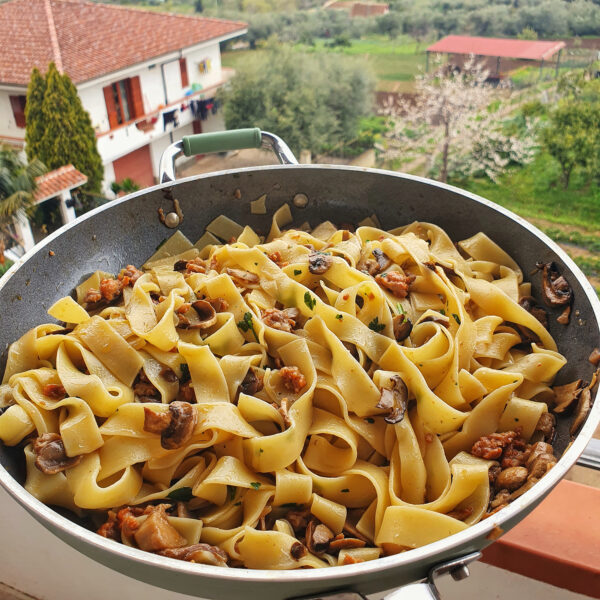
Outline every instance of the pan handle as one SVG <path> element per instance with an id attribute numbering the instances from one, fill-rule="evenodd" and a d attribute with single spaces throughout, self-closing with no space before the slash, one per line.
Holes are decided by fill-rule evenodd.
<path id="1" fill-rule="evenodd" d="M 402 587 L 385 596 L 383 600 L 442 600 L 435 584 L 435 579 L 441 575 L 446 574 L 450 574 L 454 580 L 458 581 L 464 579 L 469 576 L 468 564 L 482 557 L 481 552 L 474 552 L 467 555 L 438 564 L 430 570 L 427 580 L 423 582 L 410 584 Z M 367 600 L 367 598 L 358 592 L 346 591 L 339 591 L 328 594 L 297 598 L 293 600 Z"/>
<path id="2" fill-rule="evenodd" d="M 174 160 L 180 155 L 191 156 L 214 152 L 222 152 L 239 149 L 264 147 L 273 150 L 281 164 L 299 164 L 291 150 L 283 140 L 274 134 L 262 131 L 258 128 L 250 128 L 184 136 L 181 140 L 170 145 L 163 153 L 161 157 L 159 171 L 159 182 L 164 183 L 175 180 Z"/>

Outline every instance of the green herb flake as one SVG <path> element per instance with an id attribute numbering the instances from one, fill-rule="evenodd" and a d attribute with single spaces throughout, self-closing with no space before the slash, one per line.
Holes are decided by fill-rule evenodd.
<path id="1" fill-rule="evenodd" d="M 350 492 L 349 488 L 345 488 L 341 490 L 342 493 L 346 493 Z"/>
<path id="2" fill-rule="evenodd" d="M 310 310 L 314 310 L 315 305 L 316 307 L 316 302 L 317 302 L 315 298 L 313 298 L 310 292 L 305 292 L 304 297 L 304 302 L 306 305 Z"/>
<path id="3" fill-rule="evenodd" d="M 406 312 L 404 308 L 401 303 L 397 302 L 396 304 L 398 312 L 401 314 L 406 314 Z"/>
<path id="4" fill-rule="evenodd" d="M 259 342 L 258 338 L 254 329 L 253 324 L 252 313 L 246 312 L 243 320 L 237 323 L 238 328 L 245 332 L 252 331 L 253 334 L 256 341 Z"/>
<path id="5" fill-rule="evenodd" d="M 461 321 L 458 315 L 454 313 L 452 313 L 452 316 L 459 325 L 461 325 Z"/>
<path id="6" fill-rule="evenodd" d="M 364 421 L 370 424 L 374 424 L 375 422 L 374 418 L 368 417 L 369 418 L 365 418 Z"/>
<path id="7" fill-rule="evenodd" d="M 181 384 L 185 383 L 191 379 L 191 377 L 188 364 L 186 363 L 181 363 L 180 366 L 181 373 L 180 384 Z"/>
<path id="8" fill-rule="evenodd" d="M 446 311 L 443 309 L 442 308 L 439 312 L 443 315 L 445 316 L 446 315 Z"/>
<path id="9" fill-rule="evenodd" d="M 183 487 L 172 490 L 167 496 L 168 498 L 173 500 L 186 502 L 193 498 L 192 489 L 191 487 Z"/>
<path id="10" fill-rule="evenodd" d="M 293 273 L 296 277 L 297 276 L 302 274 L 302 270 L 298 269 L 294 269 Z"/>
<path id="11" fill-rule="evenodd" d="M 263 453 L 264 451 L 264 449 L 263 448 L 259 448 L 259 453 Z"/>
<path id="12" fill-rule="evenodd" d="M 236 493 L 237 490 L 235 486 L 228 485 L 227 488 L 227 495 L 228 501 L 232 501 L 235 499 Z"/>
<path id="13" fill-rule="evenodd" d="M 385 329 L 385 324 L 381 323 L 379 323 L 378 317 L 376 317 L 369 323 L 368 327 L 372 330 L 376 332 L 380 332 Z"/>
<path id="14" fill-rule="evenodd" d="M 261 483 L 259 482 L 251 482 L 250 484 L 253 489 L 257 490 L 261 487 Z"/>
<path id="15" fill-rule="evenodd" d="M 343 320 L 343 315 L 341 314 L 337 314 L 335 318 L 339 320 Z"/>

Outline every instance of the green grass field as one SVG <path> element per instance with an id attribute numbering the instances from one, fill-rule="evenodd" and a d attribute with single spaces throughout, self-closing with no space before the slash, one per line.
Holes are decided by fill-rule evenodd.
<path id="1" fill-rule="evenodd" d="M 368 39 L 352 40 L 351 46 L 333 47 L 327 47 L 324 40 L 317 40 L 314 46 L 300 45 L 295 46 L 299 51 L 309 53 L 322 52 L 343 54 L 350 57 L 354 57 L 363 64 L 366 62 L 377 80 L 383 82 L 395 81 L 404 83 L 401 91 L 409 91 L 411 87 L 410 83 L 419 72 L 425 68 L 424 44 L 419 46 L 408 38 L 400 38 L 394 41 L 384 37 L 373 37 Z M 258 56 L 262 51 L 261 49 L 224 52 L 222 56 L 222 63 L 224 67 L 236 68 L 243 59 L 248 56 Z"/>

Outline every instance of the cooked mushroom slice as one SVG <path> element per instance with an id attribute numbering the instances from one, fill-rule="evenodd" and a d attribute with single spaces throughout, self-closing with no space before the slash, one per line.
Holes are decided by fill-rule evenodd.
<path id="1" fill-rule="evenodd" d="M 331 256 L 320 252 L 315 252 L 310 254 L 308 258 L 309 270 L 312 274 L 316 274 L 319 275 L 324 273 L 333 265 L 333 260 Z"/>
<path id="2" fill-rule="evenodd" d="M 412 323 L 405 314 L 400 314 L 394 316 L 392 321 L 393 327 L 394 336 L 397 342 L 401 342 L 407 338 L 410 334 L 412 330 Z"/>
<path id="3" fill-rule="evenodd" d="M 554 436 L 555 430 L 556 419 L 552 413 L 545 412 L 541 415 L 536 426 L 535 431 L 540 431 L 544 435 L 544 439 L 547 443 L 551 443 Z"/>
<path id="4" fill-rule="evenodd" d="M 166 366 L 161 369 L 160 374 L 166 381 L 170 383 L 174 383 L 178 381 L 179 379 L 176 374 L 170 367 Z"/>
<path id="5" fill-rule="evenodd" d="M 290 549 L 290 554 L 295 560 L 299 560 L 307 554 L 307 549 L 305 545 L 300 542 L 294 542 Z"/>
<path id="6" fill-rule="evenodd" d="M 372 541 L 360 532 L 358 530 L 355 525 L 354 525 L 348 521 L 346 521 L 343 527 L 343 531 L 349 534 L 354 538 L 360 539 L 368 543 Z"/>
<path id="7" fill-rule="evenodd" d="M 200 322 L 196 327 L 200 329 L 206 329 L 214 325 L 217 321 L 216 311 L 213 305 L 205 300 L 198 300 L 192 303 L 192 306 L 198 315 Z"/>
<path id="8" fill-rule="evenodd" d="M 371 276 L 375 276 L 380 270 L 379 264 L 376 260 L 362 257 L 357 264 L 357 269 L 362 272 L 366 274 Z"/>
<path id="9" fill-rule="evenodd" d="M 381 391 L 381 396 L 376 408 L 388 410 L 388 414 L 383 418 L 388 424 L 394 424 L 399 422 L 403 419 L 408 403 L 408 390 L 403 380 L 397 374 L 391 378 L 393 385 L 392 389 L 384 388 Z"/>
<path id="10" fill-rule="evenodd" d="M 328 551 L 334 553 L 344 549 L 361 548 L 366 546 L 366 542 L 357 538 L 347 538 L 343 537 L 340 539 L 335 539 L 329 543 Z"/>
<path id="11" fill-rule="evenodd" d="M 550 306 L 564 306 L 570 303 L 572 299 L 572 289 L 564 277 L 559 275 L 557 267 L 555 263 L 551 262 L 549 263 L 537 263 L 537 268 L 542 270 L 542 285 L 544 301 Z"/>
<path id="12" fill-rule="evenodd" d="M 263 377 L 257 375 L 255 369 L 252 367 L 250 367 L 246 375 L 242 381 L 239 387 L 239 392 L 249 395 L 254 395 L 263 389 Z"/>
<path id="13" fill-rule="evenodd" d="M 192 404 L 181 401 L 175 401 L 170 404 L 168 413 L 157 413 L 146 407 L 144 409 L 144 430 L 156 434 L 160 433 L 161 437 L 161 446 L 166 449 L 174 449 L 179 448 L 189 441 L 193 433 L 197 418 L 197 414 Z"/>
<path id="14" fill-rule="evenodd" d="M 576 415 L 570 429 L 570 435 L 573 436 L 583 424 L 587 417 L 591 409 L 591 404 L 592 406 L 590 387 L 585 387 L 580 393 L 576 411 Z"/>
<path id="15" fill-rule="evenodd" d="M 598 348 L 594 348 L 594 349 L 591 353 L 588 359 L 591 364 L 597 367 L 600 362 L 600 349 Z"/>
<path id="16" fill-rule="evenodd" d="M 166 513 L 166 508 L 171 505 L 161 504 L 152 508 L 147 517 L 134 533 L 134 538 L 140 549 L 147 551 L 157 551 L 164 550 L 168 548 L 180 548 L 186 544 L 186 540 L 179 533 L 169 522 Z"/>
<path id="17" fill-rule="evenodd" d="M 259 276 L 251 272 L 240 269 L 226 268 L 226 273 L 233 279 L 234 283 L 242 287 L 247 287 L 256 286 L 259 282 Z"/>
<path id="18" fill-rule="evenodd" d="M 311 520 L 308 525 L 306 531 L 306 544 L 311 552 L 318 554 L 326 552 L 330 543 L 335 537 L 332 531 L 324 524 L 317 524 L 317 521 Z"/>
<path id="19" fill-rule="evenodd" d="M 547 329 L 548 324 L 547 313 L 543 308 L 538 306 L 536 300 L 531 296 L 524 296 L 519 299 L 518 304 L 526 310 L 531 314 Z"/>
<path id="20" fill-rule="evenodd" d="M 527 480 L 528 474 L 527 468 L 520 466 L 515 467 L 510 467 L 501 471 L 497 476 L 495 486 L 500 489 L 506 489 L 510 491 L 513 491 L 519 488 Z"/>
<path id="21" fill-rule="evenodd" d="M 199 543 L 194 545 L 178 548 L 169 548 L 158 552 L 160 555 L 180 560 L 202 564 L 224 567 L 227 567 L 228 556 L 224 551 L 217 547 L 204 543 Z"/>
<path id="22" fill-rule="evenodd" d="M 528 463 L 529 478 L 539 479 L 549 471 L 557 462 L 556 457 L 550 452 L 548 453 L 543 453 L 539 454 L 533 459 L 531 463 Z"/>
<path id="23" fill-rule="evenodd" d="M 216 298 L 207 300 L 213 307 L 217 313 L 224 312 L 230 307 L 228 301 L 221 297 Z"/>
<path id="24" fill-rule="evenodd" d="M 35 456 L 35 466 L 46 475 L 53 475 L 75 466 L 82 460 L 82 456 L 68 457 L 60 434 L 52 433 L 46 433 L 36 438 L 33 444 L 33 449 Z"/>
<path id="25" fill-rule="evenodd" d="M 527 468 L 531 471 L 531 466 L 537 457 L 546 454 L 553 456 L 553 448 L 550 444 L 543 442 L 537 442 L 531 446 L 529 456 L 526 463 Z"/>
<path id="26" fill-rule="evenodd" d="M 582 390 L 582 380 L 580 379 L 565 385 L 554 387 L 553 390 L 555 394 L 555 406 L 553 409 L 554 413 L 561 414 L 573 405 L 574 401 L 578 398 Z"/>
<path id="27" fill-rule="evenodd" d="M 372 253 L 376 260 L 380 271 L 383 271 L 388 268 L 392 263 L 391 259 L 381 250 L 375 247 L 372 252 Z"/>

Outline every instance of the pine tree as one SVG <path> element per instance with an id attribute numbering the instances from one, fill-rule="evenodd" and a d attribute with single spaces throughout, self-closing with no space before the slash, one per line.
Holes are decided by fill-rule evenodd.
<path id="1" fill-rule="evenodd" d="M 33 160 L 38 155 L 40 143 L 44 133 L 44 129 L 42 113 L 42 105 L 46 88 L 45 80 L 37 68 L 33 68 L 27 92 L 27 97 L 25 109 L 26 129 L 25 135 L 26 153 L 28 160 Z"/>
<path id="2" fill-rule="evenodd" d="M 85 188 L 89 191 L 98 192 L 103 178 L 103 168 L 101 159 L 97 149 L 96 139 L 89 115 L 84 109 L 75 87 L 68 76 L 59 73 L 54 63 L 50 63 L 45 79 L 45 91 L 41 108 L 40 123 L 27 123 L 35 132 L 39 126 L 43 129 L 43 134 L 35 151 L 35 156 L 39 159 L 50 169 L 55 169 L 68 164 L 72 164 L 89 178 Z"/>

